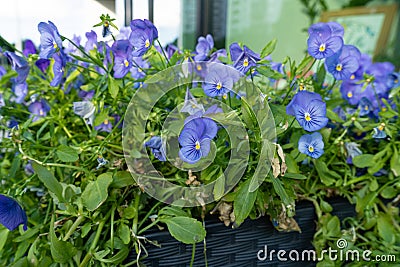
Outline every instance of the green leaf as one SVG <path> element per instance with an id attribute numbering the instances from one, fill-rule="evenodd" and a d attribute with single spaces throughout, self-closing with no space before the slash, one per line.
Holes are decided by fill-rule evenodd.
<path id="1" fill-rule="evenodd" d="M 205 229 L 203 227 L 202 223 L 193 218 L 185 217 L 172 217 L 168 218 L 163 218 L 161 221 L 167 225 L 169 231 L 174 238 L 183 243 L 188 244 L 194 244 L 204 240 L 206 233 Z"/>
<path id="2" fill-rule="evenodd" d="M 113 181 L 110 186 L 110 187 L 115 188 L 122 188 L 135 184 L 135 181 L 130 173 L 131 172 L 123 171 L 119 171 L 115 173 L 113 177 Z"/>
<path id="3" fill-rule="evenodd" d="M 1 225 L 0 226 L 0 250 L 1 252 L 7 240 L 8 235 L 10 231 L 6 228 Z"/>
<path id="4" fill-rule="evenodd" d="M 110 76 L 109 77 L 108 86 L 108 90 L 111 96 L 115 99 L 117 97 L 119 90 L 119 86 L 116 80 Z"/>
<path id="5" fill-rule="evenodd" d="M 332 185 L 335 182 L 340 179 L 341 179 L 341 176 L 335 172 L 328 169 L 326 163 L 320 160 L 316 160 L 314 161 L 315 167 L 322 182 L 324 184 L 328 186 Z"/>
<path id="6" fill-rule="evenodd" d="M 107 199 L 108 195 L 108 187 L 112 182 L 112 175 L 109 173 L 104 173 L 97 177 L 97 180 L 93 181 L 90 182 L 86 187 L 83 193 L 82 194 L 82 200 L 84 205 L 89 211 L 93 211 L 95 210 Z"/>
<path id="7" fill-rule="evenodd" d="M 160 216 L 164 216 L 181 217 L 188 217 L 188 215 L 182 208 L 174 206 L 167 206 L 163 208 L 158 212 L 159 217 Z"/>
<path id="8" fill-rule="evenodd" d="M 52 222 L 50 226 L 50 244 L 51 254 L 54 261 L 58 263 L 66 263 L 75 255 L 77 251 L 76 249 L 71 243 L 64 241 L 59 240 L 55 234 L 54 225 L 54 214 L 52 217 Z"/>
<path id="9" fill-rule="evenodd" d="M 268 43 L 267 44 L 262 50 L 260 56 L 260 58 L 264 58 L 269 55 L 273 52 L 276 46 L 277 40 L 275 37 L 273 40 L 272 40 Z"/>
<path id="10" fill-rule="evenodd" d="M 390 166 L 391 170 L 396 177 L 400 176 L 400 160 L 397 148 L 394 145 L 393 154 L 390 161 Z"/>
<path id="11" fill-rule="evenodd" d="M 251 180 L 247 180 L 247 181 L 241 184 L 238 191 L 234 201 L 234 206 L 235 222 L 239 225 L 248 217 L 254 205 L 254 203 L 256 199 L 257 194 L 257 190 L 256 190 L 252 192 L 249 191 L 249 187 Z"/>
<path id="12" fill-rule="evenodd" d="M 339 236 L 341 232 L 340 229 L 340 221 L 338 217 L 336 216 L 332 216 L 329 220 L 327 224 L 326 223 L 326 228 L 328 231 L 327 235 L 330 236 L 335 237 Z"/>
<path id="13" fill-rule="evenodd" d="M 74 162 L 78 160 L 79 158 L 78 153 L 72 148 L 66 145 L 61 145 L 57 148 L 56 153 L 57 155 L 60 160 L 64 162 Z"/>
<path id="14" fill-rule="evenodd" d="M 390 243 L 394 243 L 396 235 L 396 230 L 395 230 L 391 221 L 391 219 L 388 215 L 381 213 L 378 215 L 377 222 L 377 227 L 380 238 L 381 236 L 386 242 Z"/>
<path id="15" fill-rule="evenodd" d="M 256 130 L 255 127 L 256 123 L 257 125 L 257 120 L 255 115 L 248 103 L 242 98 L 242 110 L 243 120 L 248 128 L 254 131 Z"/>
<path id="16" fill-rule="evenodd" d="M 284 176 L 282 177 L 287 178 L 294 179 L 298 179 L 302 180 L 307 179 L 307 177 L 301 174 L 297 173 L 292 173 L 286 172 Z"/>
<path id="17" fill-rule="evenodd" d="M 353 164 L 357 167 L 361 168 L 370 167 L 376 164 L 376 161 L 373 160 L 374 155 L 370 154 L 364 154 L 356 156 L 353 159 Z"/>
<path id="18" fill-rule="evenodd" d="M 218 178 L 215 182 L 213 192 L 214 198 L 216 201 L 223 197 L 225 190 L 225 177 L 222 171 L 220 175 Z"/>
<path id="19" fill-rule="evenodd" d="M 96 115 L 94 122 L 94 126 L 98 126 L 103 123 L 104 123 L 104 121 L 109 119 L 108 111 L 104 111 L 100 112 L 100 113 Z"/>
<path id="20" fill-rule="evenodd" d="M 338 122 L 341 123 L 345 122 L 339 117 L 339 115 L 330 109 L 327 109 L 326 112 L 327 112 L 326 114 L 329 119 L 334 122 Z"/>
<path id="21" fill-rule="evenodd" d="M 129 227 L 125 224 L 121 224 L 118 228 L 118 235 L 123 242 L 125 244 L 129 244 L 131 235 Z"/>
<path id="22" fill-rule="evenodd" d="M 276 178 L 272 177 L 272 182 L 274 189 L 281 199 L 284 205 L 287 206 L 292 204 L 293 202 L 293 201 L 288 195 L 286 191 L 283 186 L 282 181 L 278 178 Z"/>
<path id="23" fill-rule="evenodd" d="M 62 194 L 63 190 L 62 186 L 50 171 L 46 168 L 42 166 L 35 162 L 32 162 L 32 166 L 35 172 L 46 187 L 50 191 L 57 197 L 60 202 L 64 202 L 64 199 Z"/>

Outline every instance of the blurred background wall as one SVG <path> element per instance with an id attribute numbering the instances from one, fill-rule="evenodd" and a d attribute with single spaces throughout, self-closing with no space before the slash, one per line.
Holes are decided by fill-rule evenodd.
<path id="1" fill-rule="evenodd" d="M 22 40 L 26 38 L 32 39 L 35 43 L 39 43 L 39 34 L 37 30 L 37 24 L 41 21 L 52 20 L 63 35 L 72 38 L 74 34 L 82 36 L 82 41 L 85 41 L 84 33 L 91 30 L 92 26 L 99 21 L 99 15 L 107 13 L 116 18 L 116 24 L 120 27 L 127 25 L 134 18 L 146 18 L 152 20 L 159 30 L 160 35 L 159 39 L 163 45 L 173 42 L 182 48 L 194 48 L 198 37 L 210 33 L 214 36 L 216 48 L 228 47 L 231 42 L 243 42 L 258 53 L 269 40 L 277 38 L 278 42 L 277 47 L 272 56 L 275 61 L 281 61 L 285 56 L 289 56 L 298 61 L 303 57 L 306 47 L 307 34 L 306 29 L 311 23 L 319 21 L 319 15 L 322 10 L 337 10 L 350 5 L 380 5 L 396 2 L 400 3 L 400 0 L 245 0 L 98 0 L 4 0 L 0 0 L 0 35 L 20 48 Z M 399 16 L 397 15 L 394 21 L 386 51 L 386 58 L 398 59 L 400 52 Z M 95 28 L 99 37 L 101 29 Z"/>

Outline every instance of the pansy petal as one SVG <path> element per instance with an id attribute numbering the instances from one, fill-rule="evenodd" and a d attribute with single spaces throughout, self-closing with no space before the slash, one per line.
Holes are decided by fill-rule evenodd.
<path id="1" fill-rule="evenodd" d="M 24 225 L 23 229 L 27 231 L 27 217 L 25 212 L 22 208 L 18 203 L 18 202 L 13 199 L 6 196 L 0 194 L 0 223 L 10 230 L 11 231 L 12 231 L 17 228 L 20 224 Z"/>

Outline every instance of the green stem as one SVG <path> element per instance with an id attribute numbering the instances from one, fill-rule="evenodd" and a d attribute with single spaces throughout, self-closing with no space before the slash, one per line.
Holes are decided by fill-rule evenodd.
<path id="1" fill-rule="evenodd" d="M 138 235 L 142 234 L 144 232 L 154 226 L 161 221 L 158 219 L 155 220 L 155 221 L 145 227 L 140 230 L 139 229 Z"/>
<path id="2" fill-rule="evenodd" d="M 196 243 L 194 243 L 192 247 L 192 254 L 191 258 L 190 267 L 192 267 L 194 262 L 196 247 Z"/>
<path id="3" fill-rule="evenodd" d="M 157 202 L 156 204 L 152 206 L 152 207 L 146 215 L 142 220 L 139 225 L 138 228 L 140 229 L 143 224 L 144 224 L 147 219 L 159 205 L 161 205 L 162 202 Z M 142 232 L 141 230 L 140 232 Z"/>
<path id="4" fill-rule="evenodd" d="M 78 217 L 73 224 L 66 234 L 63 239 L 63 241 L 67 241 L 69 238 L 75 231 L 79 225 L 83 222 L 84 218 L 84 216 L 83 215 L 79 215 Z"/>
<path id="5" fill-rule="evenodd" d="M 135 198 L 134 206 L 136 214 L 136 215 L 133 220 L 132 230 L 135 235 L 139 234 L 138 233 L 138 226 L 139 212 L 139 208 L 141 195 L 141 191 L 139 190 L 138 189 L 138 193 Z"/>
<path id="6" fill-rule="evenodd" d="M 160 47 L 162 51 L 163 55 L 165 58 L 167 62 L 168 67 L 170 67 L 171 66 L 167 56 L 162 45 L 161 44 L 157 38 L 157 42 Z"/>

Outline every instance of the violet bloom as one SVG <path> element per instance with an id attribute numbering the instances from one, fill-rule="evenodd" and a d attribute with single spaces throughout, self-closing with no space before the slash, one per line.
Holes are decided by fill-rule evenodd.
<path id="1" fill-rule="evenodd" d="M 40 38 L 41 47 L 40 55 L 39 53 L 40 58 L 44 58 L 48 59 L 51 58 L 54 53 L 58 50 L 62 49 L 62 41 L 60 35 L 56 26 L 50 21 L 47 22 L 49 23 L 41 22 L 38 25 L 38 29 L 41 35 Z"/>
<path id="2" fill-rule="evenodd" d="M 343 81 L 340 87 L 340 91 L 343 99 L 347 100 L 351 105 L 358 105 L 359 101 L 364 97 L 371 101 L 372 102 L 375 97 L 373 88 L 369 85 L 367 85 L 364 89 L 364 84 L 356 81 L 346 80 L 344 81 Z"/>
<path id="3" fill-rule="evenodd" d="M 22 83 L 14 83 L 12 87 L 12 91 L 14 95 L 14 96 L 9 100 L 19 104 L 23 103 L 24 100 L 28 93 L 28 86 L 26 82 Z"/>
<path id="4" fill-rule="evenodd" d="M 53 69 L 54 77 L 50 84 L 51 86 L 56 87 L 60 85 L 64 74 L 66 62 L 65 55 L 63 54 L 60 55 L 56 53 L 56 54 L 53 55 L 54 61 Z"/>
<path id="5" fill-rule="evenodd" d="M 31 114 L 31 117 L 33 117 L 33 122 L 37 121 L 40 117 L 45 117 L 50 110 L 50 106 L 48 104 L 46 100 L 42 99 L 38 101 L 36 101 L 34 102 L 29 105 L 28 109 Z"/>
<path id="6" fill-rule="evenodd" d="M 220 49 L 214 52 L 210 55 L 210 60 L 209 58 L 208 62 L 214 62 L 221 63 L 221 62 L 219 58 L 225 58 L 227 57 L 227 53 L 226 49 Z"/>
<path id="7" fill-rule="evenodd" d="M 92 125 L 94 120 L 95 112 L 96 109 L 93 103 L 89 101 L 82 101 L 80 102 L 73 102 L 73 112 L 77 115 L 81 117 L 85 120 L 87 124 Z"/>
<path id="8" fill-rule="evenodd" d="M 324 152 L 324 143 L 322 139 L 322 135 L 318 132 L 315 132 L 311 134 L 306 134 L 300 137 L 298 144 L 298 149 L 300 152 L 309 156 L 316 159 L 320 157 Z"/>
<path id="9" fill-rule="evenodd" d="M 322 101 L 322 99 L 320 95 L 316 93 L 305 91 L 299 91 L 293 98 L 286 108 L 286 112 L 290 115 L 295 116 L 301 127 L 307 131 L 312 132 L 317 131 L 326 126 L 328 122 L 328 118 L 326 116 L 326 103 Z"/>
<path id="10" fill-rule="evenodd" d="M 251 67 L 255 67 L 257 62 L 260 60 L 260 56 L 251 50 L 246 46 L 243 46 L 243 50 L 238 43 L 232 43 L 230 46 L 230 55 L 233 62 L 233 67 L 240 71 L 241 73 L 245 74 Z"/>
<path id="11" fill-rule="evenodd" d="M 145 60 L 140 57 L 135 57 L 133 58 L 132 59 L 133 65 L 130 69 L 130 71 L 132 78 L 137 79 L 143 79 L 146 75 L 145 70 L 147 70 L 150 66 L 150 64 Z"/>
<path id="12" fill-rule="evenodd" d="M 79 90 L 78 93 L 78 98 L 79 96 L 82 100 L 87 101 L 92 99 L 95 93 L 95 90 L 85 91 L 83 90 Z"/>
<path id="13" fill-rule="evenodd" d="M 105 132 L 111 132 L 113 127 L 112 123 L 110 122 L 108 118 L 106 119 L 99 125 L 94 127 L 95 130 Z"/>
<path id="14" fill-rule="evenodd" d="M 88 52 L 93 49 L 97 49 L 97 34 L 93 30 L 91 31 L 86 33 L 85 35 L 87 39 L 87 41 L 85 45 L 85 51 Z"/>
<path id="15" fill-rule="evenodd" d="M 124 26 L 119 29 L 119 34 L 115 37 L 117 41 L 118 40 L 128 40 L 131 32 L 131 30 L 129 26 Z"/>
<path id="16" fill-rule="evenodd" d="M 160 136 L 152 136 L 151 139 L 144 144 L 145 147 L 149 147 L 151 150 L 151 151 L 155 158 L 156 158 L 161 161 L 166 161 L 166 156 L 162 140 Z"/>
<path id="17" fill-rule="evenodd" d="M 6 74 L 7 73 L 6 69 L 2 66 L 0 66 L 0 78 Z"/>
<path id="18" fill-rule="evenodd" d="M 386 124 L 382 123 L 377 127 L 373 128 L 373 132 L 372 137 L 376 139 L 382 139 L 387 137 L 387 135 L 385 131 L 384 132 L 385 125 Z"/>
<path id="19" fill-rule="evenodd" d="M 74 54 L 78 52 L 79 51 L 72 43 L 68 42 L 68 46 L 65 48 L 64 48 L 63 52 L 67 54 Z M 81 37 L 74 34 L 73 38 L 72 39 L 73 43 L 74 43 L 80 47 Z"/>
<path id="20" fill-rule="evenodd" d="M 190 92 L 189 88 L 187 88 L 184 104 L 182 108 L 181 107 L 180 112 L 186 112 L 190 114 L 191 115 L 193 115 L 200 111 L 204 113 L 204 108 L 202 104 L 198 104 L 196 99 Z"/>
<path id="21" fill-rule="evenodd" d="M 322 23 L 313 24 L 308 30 L 309 36 L 307 41 L 308 47 L 308 51 L 311 56 L 317 59 L 327 58 L 338 52 L 342 48 L 343 44 L 343 38 L 342 40 L 343 32 L 343 28 L 337 24 Z"/>
<path id="22" fill-rule="evenodd" d="M 349 45 L 344 45 L 341 50 L 337 53 L 325 59 L 325 66 L 329 73 L 331 73 L 335 79 L 340 80 L 345 80 L 350 78 L 352 74 L 358 70 L 359 66 L 359 61 L 361 54 L 359 50 L 355 46 Z"/>
<path id="23" fill-rule="evenodd" d="M 179 157 L 184 161 L 188 163 L 193 164 L 199 161 L 202 157 L 206 157 L 209 153 L 211 140 L 216 136 L 218 129 L 217 125 L 212 119 L 208 118 L 196 118 L 186 123 L 178 138 L 181 148 L 179 152 Z"/>
<path id="24" fill-rule="evenodd" d="M 143 56 L 148 50 L 151 46 L 154 40 L 158 38 L 158 32 L 156 28 L 153 23 L 145 19 L 145 20 L 136 19 L 132 20 L 130 26 L 132 31 L 130 35 L 129 40 L 134 49 L 133 54 L 131 54 L 135 57 Z"/>
<path id="25" fill-rule="evenodd" d="M 359 102 L 358 106 L 360 111 L 359 114 L 360 116 L 364 116 L 368 115 L 374 110 L 373 106 L 371 102 L 368 98 L 364 97 L 362 97 Z"/>
<path id="26" fill-rule="evenodd" d="M 35 64 L 41 71 L 41 72 L 45 74 L 50 64 L 50 60 L 48 59 L 38 59 L 35 63 Z"/>
<path id="27" fill-rule="evenodd" d="M 232 90 L 234 82 L 239 76 L 234 74 L 236 72 L 230 71 L 228 67 L 224 65 L 217 64 L 209 66 L 209 70 L 205 78 L 205 82 L 203 83 L 203 87 L 205 94 L 211 97 L 220 96 L 226 95 L 228 91 Z"/>
<path id="28" fill-rule="evenodd" d="M 16 55 L 15 53 L 6 51 L 4 54 L 9 60 L 12 66 L 13 70 L 15 70 L 18 74 L 17 78 L 15 80 L 16 83 L 21 83 L 25 82 L 27 77 L 29 73 L 30 68 L 27 61 L 21 57 Z"/>
<path id="29" fill-rule="evenodd" d="M 36 54 L 36 48 L 34 44 L 31 40 L 27 39 L 26 41 L 25 39 L 24 45 L 23 54 L 26 58 L 27 57 L 31 54 Z"/>
<path id="30" fill-rule="evenodd" d="M 27 229 L 27 217 L 25 212 L 22 208 L 17 201 L 7 196 L 0 194 L 0 223 L 5 226 L 5 227 L 11 231 L 15 230 L 19 225 L 23 224 L 23 228 L 25 232 Z"/>
<path id="31" fill-rule="evenodd" d="M 353 164 L 352 160 L 354 157 L 362 154 L 362 151 L 358 148 L 360 145 L 354 142 L 348 142 L 344 144 L 347 151 L 348 157 L 346 160 L 347 163 L 349 164 Z"/>
<path id="32" fill-rule="evenodd" d="M 132 49 L 128 41 L 126 40 L 119 40 L 114 43 L 112 47 L 112 51 L 114 52 L 114 64 L 113 68 L 114 72 L 114 77 L 117 78 L 121 78 L 125 76 L 129 71 L 132 66 L 132 58 L 131 53 L 132 55 Z"/>
<path id="33" fill-rule="evenodd" d="M 175 54 L 175 52 L 181 53 L 181 52 L 178 47 L 172 44 L 168 44 L 165 49 L 166 54 L 169 59 Z"/>
<path id="34" fill-rule="evenodd" d="M 196 55 L 194 56 L 194 60 L 197 61 L 205 61 L 207 58 L 210 52 L 213 48 L 214 46 L 214 42 L 213 37 L 209 34 L 205 37 L 201 36 L 198 38 L 198 42 L 196 46 Z"/>

